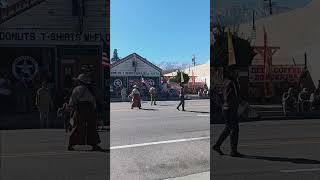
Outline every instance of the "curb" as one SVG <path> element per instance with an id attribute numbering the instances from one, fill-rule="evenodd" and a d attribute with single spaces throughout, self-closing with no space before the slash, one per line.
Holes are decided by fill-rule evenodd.
<path id="1" fill-rule="evenodd" d="M 166 180 L 196 180 L 194 179 L 199 180 L 209 180 L 210 178 L 210 172 L 205 172 L 201 173 L 193 174 L 186 176 L 173 178 L 165 179 Z"/>

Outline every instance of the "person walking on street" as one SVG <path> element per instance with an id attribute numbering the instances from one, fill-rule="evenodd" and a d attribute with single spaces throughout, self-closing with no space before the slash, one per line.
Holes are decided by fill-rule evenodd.
<path id="1" fill-rule="evenodd" d="M 42 87 L 38 89 L 36 95 L 36 99 L 35 103 L 39 111 L 40 115 L 40 128 L 49 128 L 50 124 L 49 117 L 50 106 L 52 105 L 52 102 L 48 87 L 47 83 L 43 81 L 42 86 Z"/>
<path id="2" fill-rule="evenodd" d="M 151 87 L 149 91 L 151 100 L 151 106 L 152 104 L 156 105 L 156 88 L 155 87 Z"/>
<path id="3" fill-rule="evenodd" d="M 181 111 L 179 110 L 180 106 L 182 106 L 182 111 L 185 111 L 185 92 L 183 84 L 180 84 L 181 87 L 179 95 L 180 97 L 180 102 L 177 108 L 177 110 Z"/>
<path id="4" fill-rule="evenodd" d="M 128 101 L 127 100 L 127 91 L 125 87 L 124 86 L 121 90 L 121 92 L 122 102 Z"/>
<path id="5" fill-rule="evenodd" d="M 99 145 L 101 142 L 99 135 L 96 128 L 97 120 L 95 91 L 94 91 L 91 79 L 84 74 L 81 74 L 75 79 L 78 85 L 74 88 L 70 98 L 68 106 L 73 108 L 72 118 L 73 120 L 73 129 L 70 136 L 69 141 L 68 150 L 70 151 L 74 150 L 74 145 L 88 145 L 92 146 L 92 151 L 104 151 Z"/>
<path id="6" fill-rule="evenodd" d="M 141 100 L 140 93 L 138 89 L 138 87 L 139 86 L 135 85 L 134 84 L 133 89 L 130 95 L 128 95 L 132 98 L 132 102 L 131 109 L 133 109 L 135 107 L 139 107 L 137 108 L 141 109 Z"/>
<path id="7" fill-rule="evenodd" d="M 231 147 L 231 151 L 230 155 L 233 157 L 240 157 L 243 155 L 238 152 L 237 146 L 238 148 L 239 128 L 239 120 L 238 109 L 240 101 L 239 92 L 239 86 L 237 85 L 236 76 L 235 72 L 230 69 L 226 69 L 226 71 L 224 71 L 224 77 L 226 78 L 224 82 L 223 95 L 223 114 L 225 121 L 225 128 L 221 134 L 217 141 L 213 147 L 213 150 L 217 151 L 220 155 L 224 154 L 221 150 L 220 148 L 222 144 L 229 135 L 230 135 Z"/>

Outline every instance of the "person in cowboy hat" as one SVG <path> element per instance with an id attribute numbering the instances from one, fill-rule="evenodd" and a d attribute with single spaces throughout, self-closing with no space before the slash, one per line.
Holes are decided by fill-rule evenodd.
<path id="1" fill-rule="evenodd" d="M 139 107 L 137 108 L 141 109 L 141 102 L 140 93 L 138 89 L 138 87 L 139 86 L 135 85 L 134 84 L 133 89 L 130 95 L 128 95 L 132 98 L 132 102 L 131 109 L 135 108 L 133 107 Z"/>
<path id="2" fill-rule="evenodd" d="M 213 150 L 217 151 L 220 155 L 224 154 L 221 150 L 220 148 L 222 144 L 229 135 L 230 135 L 231 148 L 231 153 L 229 154 L 233 157 L 239 157 L 243 155 L 238 152 L 237 146 L 238 148 L 239 128 L 239 119 L 238 110 L 240 102 L 239 89 L 239 87 L 236 78 L 237 80 L 237 75 L 234 68 L 229 66 L 230 67 L 225 68 L 223 73 L 224 77 L 223 100 L 223 114 L 225 121 L 225 128 L 224 130 L 219 137 L 217 141 L 213 147 Z"/>
<path id="3" fill-rule="evenodd" d="M 74 145 L 88 145 L 92 146 L 92 151 L 102 151 L 102 148 L 98 145 L 101 141 L 98 133 L 96 127 L 97 120 L 96 105 L 96 99 L 91 80 L 88 76 L 84 74 L 80 74 L 77 78 L 75 78 L 77 85 L 73 90 L 69 102 L 69 106 L 73 108 L 74 112 L 72 116 L 73 120 L 73 129 L 71 133 L 69 141 L 68 150 L 74 150 Z"/>

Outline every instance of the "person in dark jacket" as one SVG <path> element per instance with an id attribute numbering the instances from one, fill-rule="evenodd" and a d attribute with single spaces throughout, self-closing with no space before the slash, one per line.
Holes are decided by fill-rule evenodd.
<path id="1" fill-rule="evenodd" d="M 233 157 L 238 157 L 242 156 L 238 151 L 237 146 L 238 148 L 239 128 L 239 120 L 238 109 L 240 101 L 239 92 L 239 88 L 238 84 L 236 80 L 236 75 L 233 69 L 228 68 L 224 71 L 224 75 L 225 81 L 224 79 L 223 98 L 223 114 L 225 121 L 225 128 L 221 134 L 217 141 L 213 147 L 213 150 L 217 151 L 220 155 L 224 154 L 221 150 L 220 148 L 222 144 L 229 135 L 230 135 L 231 148 L 231 153 L 229 154 Z"/>
<path id="2" fill-rule="evenodd" d="M 185 111 L 184 104 L 185 106 L 185 92 L 183 84 L 180 84 L 181 87 L 179 97 L 180 95 L 180 102 L 178 106 L 177 105 L 177 110 L 181 111 L 179 110 L 180 106 L 182 106 L 182 111 Z"/>

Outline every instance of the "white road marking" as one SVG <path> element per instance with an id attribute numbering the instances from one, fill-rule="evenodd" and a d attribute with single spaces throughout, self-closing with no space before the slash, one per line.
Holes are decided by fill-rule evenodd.
<path id="1" fill-rule="evenodd" d="M 280 172 L 288 173 L 301 172 L 307 172 L 316 171 L 320 171 L 320 168 L 311 168 L 309 169 L 302 169 L 288 170 L 280 170 Z"/>
<path id="2" fill-rule="evenodd" d="M 203 117 L 209 117 L 211 115 L 204 115 L 200 114 L 196 116 Z"/>
<path id="3" fill-rule="evenodd" d="M 110 148 L 111 150 L 114 149 L 112 150 L 118 149 L 122 149 L 138 147 L 147 146 L 163 144 L 168 144 L 173 143 L 184 142 L 193 141 L 209 139 L 211 138 L 209 136 L 207 137 L 191 138 L 185 139 L 169 140 L 165 141 L 151 142 L 147 143 L 133 144 L 129 145 L 115 146 Z"/>

